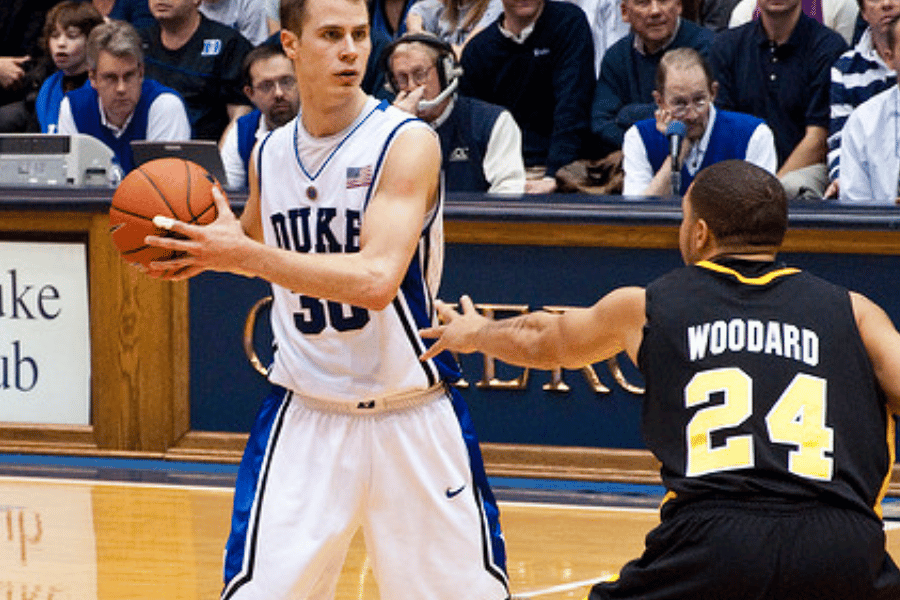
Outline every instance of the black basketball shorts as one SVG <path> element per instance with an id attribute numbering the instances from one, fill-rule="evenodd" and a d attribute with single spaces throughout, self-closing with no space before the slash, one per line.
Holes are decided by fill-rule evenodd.
<path id="1" fill-rule="evenodd" d="M 883 527 L 876 519 L 858 512 L 817 503 L 776 503 L 769 501 L 736 502 L 707 500 L 681 507 L 674 511 L 663 510 L 663 522 L 646 536 L 644 554 L 625 565 L 616 581 L 596 584 L 590 592 L 589 600 L 637 599 L 654 600 L 900 600 L 900 571 L 886 551 Z"/>

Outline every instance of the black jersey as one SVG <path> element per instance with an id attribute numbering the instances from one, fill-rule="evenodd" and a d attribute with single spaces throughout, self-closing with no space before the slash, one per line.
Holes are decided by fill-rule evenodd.
<path id="1" fill-rule="evenodd" d="M 669 491 L 670 506 L 701 498 L 730 498 L 815 499 L 837 506 L 852 507 L 878 517 L 894 458 L 894 426 L 857 328 L 848 291 L 802 271 L 765 263 L 730 259 L 684 267 L 655 280 L 646 290 L 646 322 L 638 363 L 647 383 L 642 422 L 647 445 L 662 463 L 662 477 Z"/>
<path id="2" fill-rule="evenodd" d="M 237 31 L 201 15 L 201 21 L 196 32 L 182 47 L 175 50 L 168 49 L 162 45 L 160 27 L 156 23 L 141 31 L 145 56 L 145 77 L 152 79 L 176 90 L 185 101 L 194 139 L 218 140 L 229 122 L 227 104 L 249 104 L 242 90 L 241 67 L 244 58 L 253 46 Z"/>

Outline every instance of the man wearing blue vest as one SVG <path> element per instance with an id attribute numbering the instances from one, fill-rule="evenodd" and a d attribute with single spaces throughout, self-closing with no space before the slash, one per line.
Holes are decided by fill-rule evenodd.
<path id="1" fill-rule="evenodd" d="M 696 50 L 687 47 L 670 50 L 661 58 L 653 96 L 658 106 L 654 119 L 640 120 L 626 132 L 623 145 L 624 195 L 663 196 L 673 195 L 672 159 L 667 131 L 673 121 L 682 121 L 687 131 L 680 141 L 677 156 L 681 183 L 676 195 L 683 195 L 698 172 L 707 166 L 728 159 L 746 160 L 774 174 L 778 165 L 773 133 L 763 120 L 749 115 L 717 109 L 712 105 L 718 89 L 708 64 Z"/>
<path id="2" fill-rule="evenodd" d="M 229 189 L 248 190 L 248 167 L 252 150 L 257 140 L 261 140 L 271 131 L 291 121 L 298 113 L 300 102 L 293 66 L 279 44 L 266 43 L 248 52 L 243 64 L 244 92 L 256 108 L 251 112 L 234 120 L 226 131 L 220 144 L 220 151 Z"/>
<path id="3" fill-rule="evenodd" d="M 83 133 L 94 136 L 112 149 L 124 173 L 131 171 L 135 166 L 130 144 L 134 140 L 177 141 L 190 140 L 191 130 L 184 104 L 177 92 L 149 79 L 144 79 L 143 55 L 140 36 L 132 26 L 125 22 L 112 20 L 97 26 L 92 30 L 87 42 L 87 56 L 90 86 L 84 86 L 68 93 L 61 103 L 59 119 L 59 134 Z"/>

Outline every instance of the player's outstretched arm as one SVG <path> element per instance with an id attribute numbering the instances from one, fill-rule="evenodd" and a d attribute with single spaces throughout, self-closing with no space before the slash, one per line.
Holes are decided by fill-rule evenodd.
<path id="1" fill-rule="evenodd" d="M 890 412 L 900 416 L 900 335 L 889 317 L 882 308 L 861 294 L 851 292 L 851 302 L 859 331 L 875 372 L 879 384 L 886 394 Z"/>
<path id="2" fill-rule="evenodd" d="M 590 307 L 570 309 L 560 315 L 541 311 L 503 320 L 490 320 L 479 314 L 468 296 L 460 298 L 460 313 L 438 300 L 436 307 L 444 324 L 420 331 L 423 338 L 437 338 L 437 342 L 422 356 L 423 361 L 445 350 L 466 353 L 478 351 L 511 364 L 547 369 L 558 367 L 576 368 L 603 360 L 625 350 L 635 362 L 645 320 L 645 294 L 643 288 L 630 287 L 615 289 Z"/>

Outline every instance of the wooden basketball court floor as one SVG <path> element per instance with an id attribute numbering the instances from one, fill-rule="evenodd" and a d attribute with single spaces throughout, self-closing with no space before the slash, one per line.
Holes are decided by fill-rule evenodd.
<path id="1" fill-rule="evenodd" d="M 159 461 L 117 461 L 85 459 L 43 462 L 32 457 L 0 457 L 0 600 L 213 600 L 220 592 L 222 550 L 228 528 L 234 468 L 197 466 L 192 470 Z M 642 550 L 644 534 L 657 523 L 661 487 L 491 479 L 500 502 L 502 524 L 507 544 L 509 578 L 513 599 L 583 599 L 592 581 L 611 575 Z M 339 581 L 337 600 L 374 600 L 379 598 L 360 534 L 353 541 Z M 895 559 L 900 559 L 900 502 L 890 498 L 885 506 L 888 547 Z"/>

